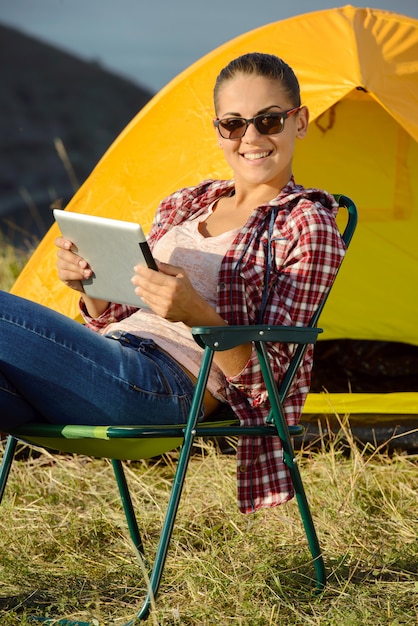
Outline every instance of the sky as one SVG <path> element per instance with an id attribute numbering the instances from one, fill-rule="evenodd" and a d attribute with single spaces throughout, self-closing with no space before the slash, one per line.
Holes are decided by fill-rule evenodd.
<path id="1" fill-rule="evenodd" d="M 60 48 L 85 60 L 99 62 L 101 66 L 155 92 L 159 90 L 182 71 L 209 52 L 240 35 L 263 25 L 296 15 L 346 5 L 335 0 L 207 0 L 0 0 L 0 23 L 16 28 L 29 35 Z M 418 18 L 418 0 L 367 0 L 363 2 L 350 1 L 353 6 L 378 8 Z"/>

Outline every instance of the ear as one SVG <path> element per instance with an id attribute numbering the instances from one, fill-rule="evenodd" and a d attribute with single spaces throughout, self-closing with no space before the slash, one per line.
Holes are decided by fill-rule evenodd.
<path id="1" fill-rule="evenodd" d="M 296 137 L 300 139 L 304 138 L 307 132 L 309 123 L 309 111 L 306 106 L 302 106 L 300 110 L 297 115 L 296 126 Z"/>

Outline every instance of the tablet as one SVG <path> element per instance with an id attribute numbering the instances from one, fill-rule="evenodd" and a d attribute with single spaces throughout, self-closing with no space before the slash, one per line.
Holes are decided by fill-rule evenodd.
<path id="1" fill-rule="evenodd" d="M 134 274 L 133 267 L 139 263 L 158 270 L 141 227 L 136 223 L 95 216 L 76 213 L 64 210 L 55 209 L 53 213 L 63 237 L 71 241 L 75 246 L 74 251 L 88 262 L 93 272 L 92 278 L 82 281 L 85 292 L 88 296 L 113 302 L 131 305 L 138 307 L 146 307 L 145 303 L 135 294 L 131 279 Z"/>

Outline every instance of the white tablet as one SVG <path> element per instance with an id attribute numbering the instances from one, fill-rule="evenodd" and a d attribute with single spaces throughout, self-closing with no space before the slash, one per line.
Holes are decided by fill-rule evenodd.
<path id="1" fill-rule="evenodd" d="M 75 245 L 74 251 L 88 262 L 93 272 L 93 276 L 89 279 L 83 281 L 84 290 L 88 296 L 113 302 L 132 305 L 138 307 L 146 307 L 145 303 L 135 294 L 131 278 L 134 274 L 133 267 L 138 264 L 142 264 L 157 270 L 156 266 L 141 226 L 131 222 L 76 213 L 64 210 L 55 209 L 53 213 L 63 236 Z"/>

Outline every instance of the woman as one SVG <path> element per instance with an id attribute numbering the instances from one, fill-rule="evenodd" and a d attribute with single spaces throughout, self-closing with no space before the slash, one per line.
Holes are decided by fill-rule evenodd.
<path id="1" fill-rule="evenodd" d="M 1 293 L 0 340 L 0 429 L 7 431 L 11 426 L 35 420 L 65 423 L 107 424 L 152 423 L 180 423 L 185 422 L 202 353 L 189 332 L 192 326 L 247 324 L 305 325 L 329 288 L 345 252 L 335 222 L 336 204 L 329 194 L 296 185 L 291 172 L 295 141 L 306 136 L 309 118 L 307 108 L 301 105 L 298 81 L 290 67 L 273 55 L 250 53 L 232 61 L 217 77 L 214 93 L 216 139 L 234 173 L 234 181 L 205 181 L 196 187 L 179 190 L 160 204 L 148 239 L 159 266 L 159 272 L 136 266 L 132 286 L 150 309 L 141 309 L 90 299 L 83 292 L 81 280 L 92 275 L 88 264 L 73 253 L 71 241 L 57 238 L 59 279 L 82 293 L 80 304 L 85 326 L 28 301 Z M 253 347 L 249 344 L 216 354 L 204 402 L 204 419 L 222 403 L 227 401 L 242 422 L 262 423 L 268 412 L 266 394 Z M 277 440 L 243 438 L 238 451 L 239 505 L 243 513 L 284 502 L 294 495 Z M 289 424 L 297 423 L 309 385 L 313 351 L 309 349 L 285 408 Z M 279 380 L 286 369 L 292 347 L 272 344 L 269 348 L 275 378 Z"/>

